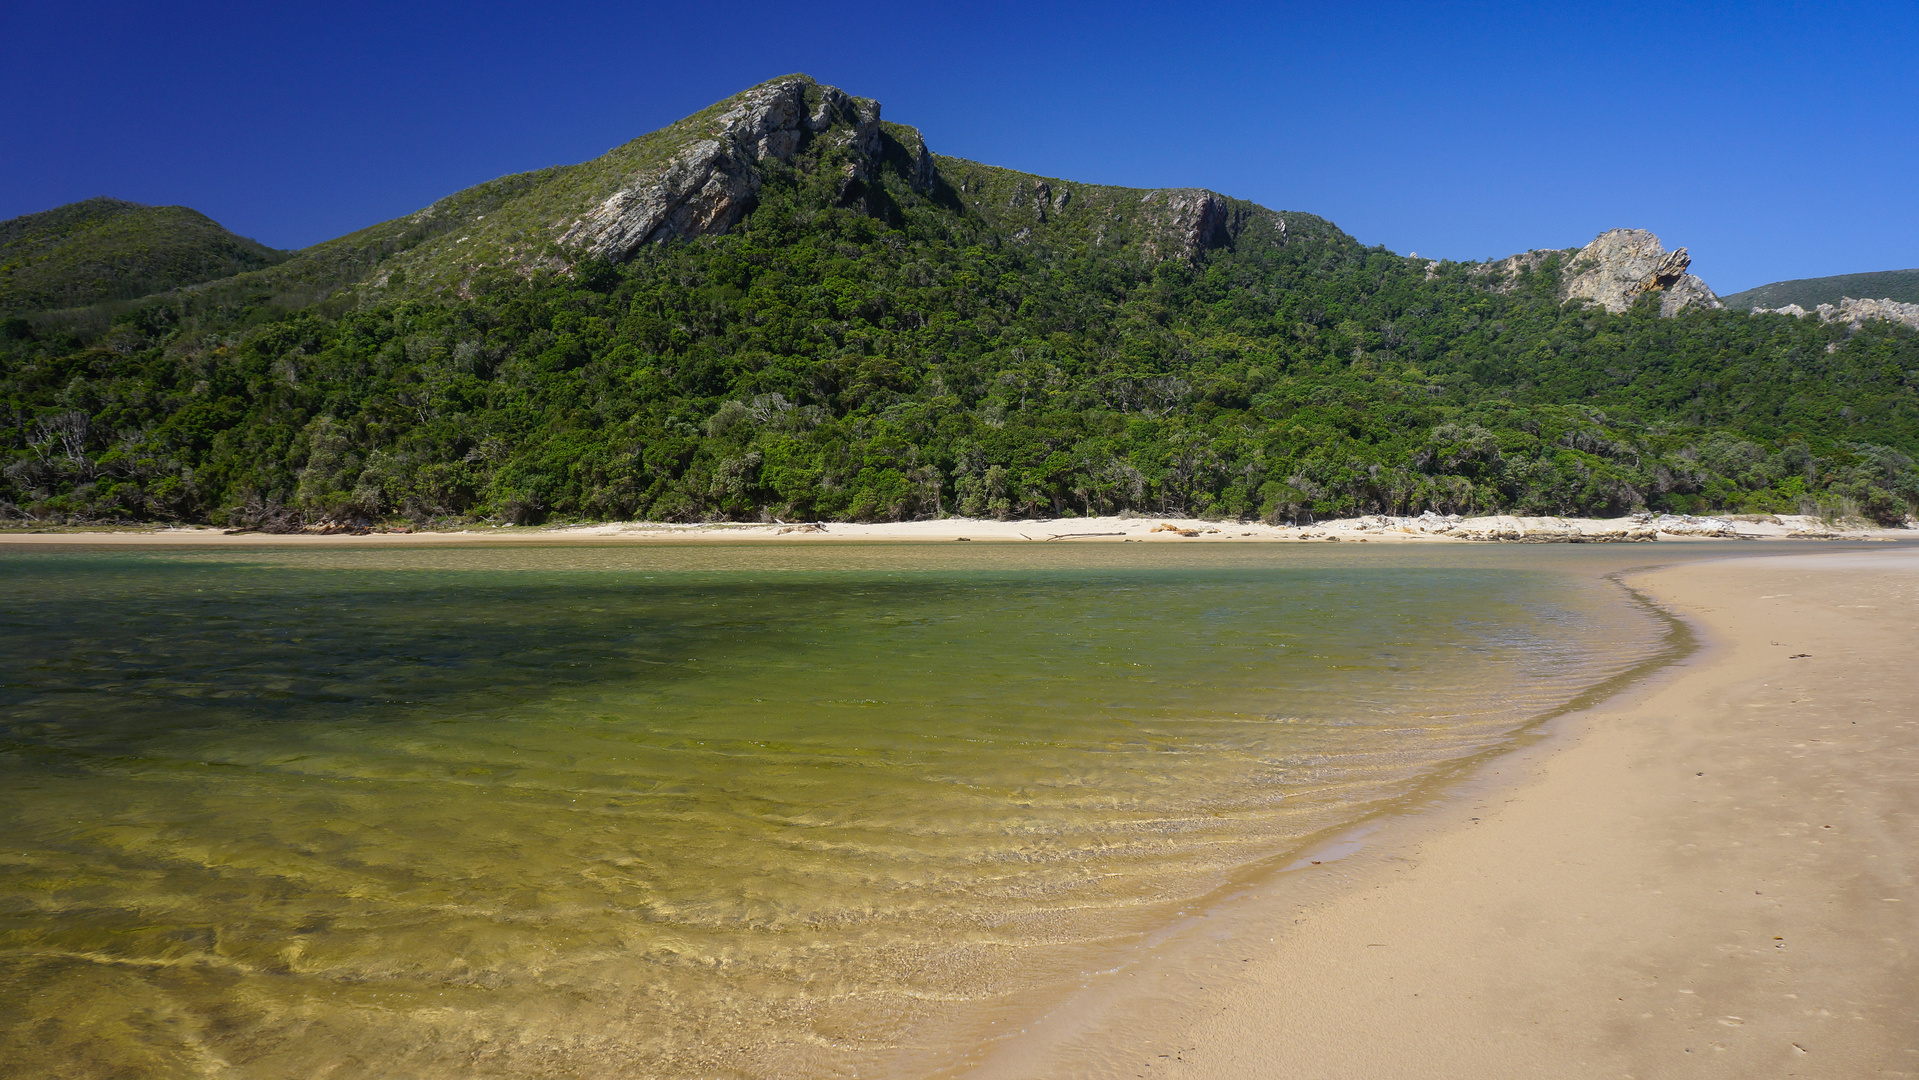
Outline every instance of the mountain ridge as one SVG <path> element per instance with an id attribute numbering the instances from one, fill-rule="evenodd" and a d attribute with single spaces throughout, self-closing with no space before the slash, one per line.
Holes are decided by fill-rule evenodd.
<path id="1" fill-rule="evenodd" d="M 1846 297 L 1887 300 L 1904 303 L 1919 303 L 1919 268 L 1850 274 L 1774 282 L 1722 297 L 1727 306 L 1739 309 L 1776 309 L 1795 305 L 1811 312 L 1822 304 L 1839 305 Z"/>
<path id="2" fill-rule="evenodd" d="M 200 306 L 231 309 L 254 304 L 288 311 L 331 300 L 359 306 L 407 298 L 462 297 L 540 272 L 569 272 L 582 261 L 624 261 L 643 244 L 724 234 L 745 217 L 762 183 L 762 166 L 838 170 L 834 203 L 861 198 L 868 213 L 888 218 L 886 180 L 900 180 L 911 193 L 980 215 L 997 239 L 1100 249 L 1132 248 L 1146 262 L 1176 256 L 1191 260 L 1207 249 L 1229 244 L 1254 223 L 1283 243 L 1289 228 L 1303 227 L 1315 235 L 1346 234 L 1315 214 L 1280 211 L 1199 188 L 1134 188 L 1080 183 L 934 154 L 917 128 L 881 120 L 881 105 L 796 73 L 769 79 L 588 161 L 503 176 L 450 194 L 419 210 L 289 254 L 281 261 L 227 277 L 182 284 L 178 296 Z M 1666 253 L 1650 232 L 1614 229 L 1580 250 L 1526 252 L 1481 267 L 1489 284 L 1538 270 L 1546 256 L 1557 254 L 1562 266 L 1585 262 L 1562 279 L 1563 299 L 1583 298 L 1617 312 L 1642 292 L 1660 292 L 1662 314 L 1719 302 L 1704 282 L 1686 272 L 1686 249 Z M 800 161 L 806 149 L 820 150 L 819 160 Z"/>
<path id="3" fill-rule="evenodd" d="M 583 259 L 624 260 L 643 242 L 717 235 L 737 224 L 757 190 L 762 156 L 787 167 L 811 138 L 827 142 L 828 167 L 841 170 L 836 199 L 871 197 L 868 212 L 885 216 L 882 172 L 919 196 L 967 206 L 995 225 L 1012 221 L 1010 241 L 1136 247 L 1141 258 L 1188 257 L 1232 240 L 1256 216 L 1283 236 L 1290 220 L 1318 234 L 1337 227 L 1311 214 L 1273 210 L 1200 188 L 1130 188 L 1062 180 L 935 154 L 917 128 L 881 120 L 880 105 L 799 74 L 773 78 L 588 161 L 504 176 L 445 196 L 420 210 L 299 250 L 278 265 L 181 287 L 179 298 L 218 307 L 266 301 L 286 310 L 339 297 L 356 306 L 409 297 L 470 296 L 508 278 L 567 271 Z M 621 229 L 639 228 L 644 235 L 628 244 L 605 240 Z M 701 205 L 692 188 L 716 184 Z M 666 222 L 667 211 L 693 214 L 689 220 Z M 783 111 L 770 128 L 764 113 Z M 608 208 L 618 199 L 627 204 L 619 214 Z M 709 161 L 685 162 L 688 150 Z M 622 223 L 622 214 L 649 220 Z"/>
<path id="4" fill-rule="evenodd" d="M 1613 229 L 1579 250 L 1528 253 L 1493 266 L 1418 259 L 1363 245 L 1325 219 L 1194 189 L 1127 189 L 1049 178 L 935 154 L 917 130 L 882 119 L 877 105 L 795 75 L 763 84 L 588 162 L 501 177 L 260 269 L 95 312 L 9 317 L 0 339 L 0 516 L 32 521 L 185 520 L 270 529 L 337 521 L 854 520 L 1143 512 L 1235 519 L 1497 511 L 1608 516 L 1630 510 L 1855 513 L 1895 522 L 1919 506 L 1919 332 L 1872 314 L 1830 321 L 1725 309 L 1650 232 Z"/>

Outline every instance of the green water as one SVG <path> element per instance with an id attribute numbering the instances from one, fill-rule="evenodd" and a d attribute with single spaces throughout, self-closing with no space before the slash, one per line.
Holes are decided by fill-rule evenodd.
<path id="1" fill-rule="evenodd" d="M 1521 549 L 1344 551 L 1316 546 L 979 545 L 527 547 L 399 550 L 0 550 L 0 1071 L 19 1076 L 801 1077 L 915 1075 L 996 1030 L 1231 881 L 1407 791 L 1445 762 L 1486 749 L 1537 714 L 1653 653 L 1658 631 L 1600 572 L 1620 557 Z"/>

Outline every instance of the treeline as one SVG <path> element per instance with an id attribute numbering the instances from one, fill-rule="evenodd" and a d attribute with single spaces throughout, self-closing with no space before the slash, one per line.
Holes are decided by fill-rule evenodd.
<path id="1" fill-rule="evenodd" d="M 175 520 L 274 528 L 327 520 L 891 520 L 945 515 L 1046 516 L 1123 511 L 1266 519 L 1419 511 L 1619 514 L 1630 510 L 1860 513 L 1891 523 L 1919 508 L 1919 333 L 1887 324 L 1847 327 L 1725 311 L 1657 318 L 1656 297 L 1620 316 L 1556 303 L 1553 265 L 1496 293 L 1461 264 L 1435 267 L 1336 237 L 1249 236 L 1191 262 L 1019 242 L 889 179 L 885 216 L 835 206 L 814 177 L 788 171 L 772 177 L 758 207 L 732 235 L 648 250 L 626 266 L 584 265 L 573 274 L 498 281 L 468 299 L 255 318 L 238 305 L 225 330 L 161 302 L 136 307 L 91 341 L 9 319 L 0 340 L 0 514 L 46 521 Z"/>

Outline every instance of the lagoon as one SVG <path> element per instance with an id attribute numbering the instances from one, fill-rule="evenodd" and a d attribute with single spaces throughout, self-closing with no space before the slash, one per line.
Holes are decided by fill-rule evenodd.
<path id="1" fill-rule="evenodd" d="M 1605 575 L 1648 557 L 1618 549 L 870 544 L 570 545 L 435 549 L 10 549 L 0 553 L 0 826 L 0 1056 L 22 1075 L 267 1076 L 866 1076 L 940 1073 L 1226 887 L 1282 864 L 1307 844 L 1397 805 L 1454 765 L 1502 746 L 1545 713 L 1661 655 L 1666 626 Z"/>

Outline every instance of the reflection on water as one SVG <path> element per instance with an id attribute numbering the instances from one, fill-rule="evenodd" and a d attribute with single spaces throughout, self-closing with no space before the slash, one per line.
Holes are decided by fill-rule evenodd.
<path id="1" fill-rule="evenodd" d="M 431 550 L 0 553 L 0 825 L 0 1060 L 13 1075 L 80 1076 L 868 1076 L 925 1062 L 939 1040 L 978 1038 L 1240 873 L 1378 805 L 1442 762 L 1486 747 L 1535 714 L 1649 653 L 1654 633 L 1581 554 L 1471 550 L 1342 552 L 1294 547 L 579 547 Z"/>

